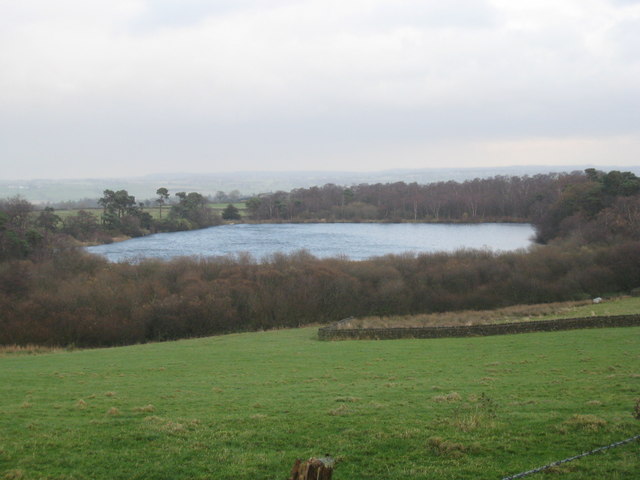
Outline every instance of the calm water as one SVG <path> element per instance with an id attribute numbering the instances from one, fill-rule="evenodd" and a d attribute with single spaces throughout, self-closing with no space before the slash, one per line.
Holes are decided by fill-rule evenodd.
<path id="1" fill-rule="evenodd" d="M 247 224 L 227 225 L 194 231 L 156 234 L 107 245 L 88 247 L 88 251 L 102 255 L 114 262 L 150 257 L 166 259 L 179 256 L 218 256 L 248 252 L 257 260 L 277 252 L 291 253 L 303 249 L 320 258 L 342 256 L 357 260 L 393 253 L 451 251 L 462 248 L 486 249 L 506 251 L 529 247 L 534 232 L 532 227 L 527 224 L 364 224 Z"/>

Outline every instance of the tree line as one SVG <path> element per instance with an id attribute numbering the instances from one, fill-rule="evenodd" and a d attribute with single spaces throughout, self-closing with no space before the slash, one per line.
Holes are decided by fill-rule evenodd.
<path id="1" fill-rule="evenodd" d="M 43 343 L 53 345 L 108 346 L 239 331 L 298 326 L 333 321 L 349 316 L 425 313 L 452 310 L 497 308 L 515 304 L 581 299 L 617 292 L 637 292 L 640 287 L 640 179 L 628 172 L 588 171 L 551 177 L 552 197 L 538 198 L 534 223 L 540 244 L 525 251 L 502 253 L 464 250 L 452 253 L 392 255 L 361 261 L 316 258 L 304 251 L 289 255 L 277 254 L 259 262 L 247 255 L 203 259 L 185 258 L 169 261 L 145 260 L 137 264 L 124 263 L 112 264 L 75 247 L 53 228 L 56 222 L 51 211 L 31 212 L 28 202 L 14 198 L 0 204 L 0 344 Z"/>
<path id="2" fill-rule="evenodd" d="M 223 222 L 221 216 L 209 207 L 207 198 L 196 192 L 178 192 L 174 194 L 174 201 L 169 203 L 170 192 L 164 187 L 157 190 L 158 197 L 154 202 L 159 210 L 159 219 L 149 213 L 148 202 L 137 202 L 135 196 L 131 195 L 125 190 L 105 190 L 102 197 L 94 202 L 103 211 L 97 215 L 93 211 L 83 208 L 72 214 L 61 217 L 52 206 L 47 206 L 38 211 L 33 205 L 18 196 L 0 202 L 0 221 L 4 226 L 5 250 L 0 237 L 0 258 L 25 257 L 41 243 L 42 237 L 57 234 L 66 235 L 82 242 L 105 243 L 112 241 L 113 237 L 124 236 L 138 237 L 151 233 L 189 230 L 218 225 Z M 225 209 L 225 217 L 229 215 Z"/>
<path id="3" fill-rule="evenodd" d="M 245 203 L 251 219 L 259 220 L 303 221 L 307 220 L 352 221 L 531 221 L 547 209 L 559 196 L 564 186 L 583 176 L 581 172 L 560 174 L 543 174 L 532 176 L 498 176 L 461 182 L 439 182 L 423 185 L 403 182 L 353 185 L 348 187 L 328 184 L 321 187 L 301 188 L 286 192 L 282 191 L 254 196 Z"/>
<path id="4" fill-rule="evenodd" d="M 114 237 L 125 236 L 136 237 L 152 233 L 190 230 L 219 225 L 225 220 L 234 221 L 241 219 L 240 210 L 229 202 L 220 215 L 210 207 L 208 198 L 197 192 L 176 192 L 171 201 L 168 189 L 162 187 L 157 190 L 157 197 L 154 202 L 159 212 L 158 217 L 153 217 L 149 211 L 149 202 L 137 202 L 135 197 L 124 190 L 105 189 L 102 196 L 93 203 L 83 199 L 82 204 L 93 204 L 103 211 L 99 214 L 95 215 L 95 209 L 81 208 L 74 213 L 63 217 L 57 214 L 54 207 L 49 206 L 39 209 L 26 200 L 18 196 L 0 201 L 0 261 L 15 258 L 22 259 L 45 254 L 51 250 L 51 242 L 61 242 L 65 236 L 82 242 L 99 243 L 110 243 Z M 225 196 L 224 192 L 217 192 L 216 199 Z"/>

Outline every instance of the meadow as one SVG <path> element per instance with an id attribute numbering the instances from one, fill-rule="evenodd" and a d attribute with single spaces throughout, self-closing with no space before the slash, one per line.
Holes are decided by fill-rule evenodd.
<path id="1" fill-rule="evenodd" d="M 306 327 L 113 348 L 27 354 L 30 350 L 5 351 L 0 358 L 0 479 L 286 479 L 294 459 L 329 453 L 339 460 L 333 479 L 497 479 L 639 434 L 640 422 L 631 415 L 640 392 L 640 328 L 620 328 L 460 339 L 318 342 L 315 328 Z M 640 475 L 639 445 L 634 443 L 554 468 L 554 479 L 630 479 Z"/>

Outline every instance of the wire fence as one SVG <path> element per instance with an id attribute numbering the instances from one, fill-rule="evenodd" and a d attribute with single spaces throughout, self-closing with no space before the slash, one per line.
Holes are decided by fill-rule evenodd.
<path id="1" fill-rule="evenodd" d="M 556 466 L 573 461 L 580 458 L 607 450 L 616 447 L 627 444 L 640 439 L 640 435 L 636 435 L 636 436 L 601 447 L 561 460 L 530 470 L 503 478 L 502 480 L 513 480 L 525 477 L 533 474 L 538 473 Z"/>

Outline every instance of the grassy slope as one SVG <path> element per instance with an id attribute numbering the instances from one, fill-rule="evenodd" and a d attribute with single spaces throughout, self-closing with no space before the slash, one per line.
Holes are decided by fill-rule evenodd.
<path id="1" fill-rule="evenodd" d="M 605 299 L 602 303 L 596 304 L 590 303 L 569 308 L 560 312 L 546 316 L 541 319 L 568 318 L 577 318 L 585 316 L 615 315 L 636 314 L 640 312 L 640 297 L 632 297 L 614 297 L 609 299 Z"/>
<path id="2" fill-rule="evenodd" d="M 305 328 L 109 349 L 0 357 L 0 478 L 49 479 L 285 479 L 295 458 L 330 453 L 340 459 L 334 479 L 495 479 L 640 433 L 640 423 L 630 415 L 636 398 L 640 395 L 640 327 L 462 339 L 338 342 L 317 342 L 314 328 Z M 636 478 L 640 472 L 639 444 L 632 444 L 562 466 L 563 479 L 604 478 Z"/>

